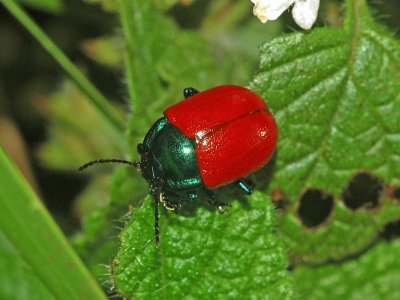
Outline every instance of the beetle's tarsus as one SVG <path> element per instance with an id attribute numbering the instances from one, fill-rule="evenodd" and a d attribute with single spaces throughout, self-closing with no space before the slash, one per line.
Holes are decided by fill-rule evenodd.
<path id="1" fill-rule="evenodd" d="M 252 190 L 251 189 L 244 181 L 240 180 L 239 180 L 235 182 L 242 190 L 246 195 L 250 195 L 252 194 Z"/>
<path id="2" fill-rule="evenodd" d="M 228 204 L 222 203 L 224 204 L 219 204 L 217 207 L 219 212 L 224 212 L 225 208 L 227 205 Z"/>
<path id="3" fill-rule="evenodd" d="M 172 193 L 168 193 L 164 191 L 165 192 L 161 192 L 160 198 L 160 202 L 163 204 L 166 209 L 171 210 L 178 210 L 182 207 L 181 203 L 177 202 L 171 201 L 171 197 L 172 199 L 174 195 Z"/>
<path id="4" fill-rule="evenodd" d="M 198 89 L 197 91 L 196 89 L 191 87 L 188 87 L 184 89 L 183 92 L 183 96 L 184 94 L 185 99 L 190 97 L 193 96 L 193 95 L 198 93 Z"/>

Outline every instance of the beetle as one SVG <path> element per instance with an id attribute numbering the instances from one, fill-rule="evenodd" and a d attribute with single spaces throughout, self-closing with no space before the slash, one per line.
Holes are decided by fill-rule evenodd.
<path id="1" fill-rule="evenodd" d="M 200 193 L 204 193 L 211 203 L 215 204 L 215 196 L 213 189 L 235 182 L 246 194 L 251 194 L 251 190 L 242 179 L 261 168 L 270 160 L 274 152 L 278 133 L 276 122 L 263 99 L 248 89 L 240 86 L 230 85 L 222 85 L 200 92 L 193 88 L 185 88 L 183 92 L 183 100 L 167 108 L 164 112 L 164 116 L 157 120 L 147 133 L 142 143 L 136 146 L 141 158 L 140 162 L 115 159 L 100 159 L 89 162 L 80 167 L 80 171 L 97 163 L 119 163 L 128 164 L 140 170 L 141 174 L 148 183 L 154 200 L 155 241 L 157 246 L 159 242 L 158 207 L 160 201 L 168 209 L 179 209 L 185 202 L 197 199 Z"/>

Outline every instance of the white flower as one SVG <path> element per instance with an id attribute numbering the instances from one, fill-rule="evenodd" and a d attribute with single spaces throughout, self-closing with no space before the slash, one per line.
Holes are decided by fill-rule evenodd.
<path id="1" fill-rule="evenodd" d="M 287 9 L 293 4 L 292 14 L 295 21 L 301 28 L 306 29 L 310 29 L 316 20 L 319 7 L 319 0 L 251 0 L 255 5 L 253 9 L 254 15 L 258 17 L 260 21 L 264 23 L 270 20 L 275 20 Z"/>

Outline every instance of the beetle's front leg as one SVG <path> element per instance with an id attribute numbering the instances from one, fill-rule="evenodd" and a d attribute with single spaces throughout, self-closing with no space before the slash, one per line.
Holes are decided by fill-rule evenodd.
<path id="1" fill-rule="evenodd" d="M 150 184 L 150 192 L 153 198 L 154 204 L 154 227 L 155 239 L 156 247 L 158 247 L 160 242 L 159 233 L 160 233 L 159 226 L 159 214 L 158 210 L 159 202 L 161 194 L 160 194 L 158 186 L 152 184 L 151 186 Z"/>
<path id="2" fill-rule="evenodd" d="M 176 194 L 172 192 L 163 190 L 165 191 L 162 191 L 160 197 L 160 201 L 164 206 L 166 209 L 171 210 L 179 210 L 182 206 L 179 200 L 179 195 Z"/>

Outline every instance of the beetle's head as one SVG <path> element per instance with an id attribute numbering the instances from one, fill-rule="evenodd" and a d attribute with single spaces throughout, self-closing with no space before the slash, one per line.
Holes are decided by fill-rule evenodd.
<path id="1" fill-rule="evenodd" d="M 163 174 L 162 167 L 160 163 L 150 149 L 147 149 L 144 145 L 140 143 L 137 147 L 138 152 L 141 157 L 140 167 L 139 168 L 144 179 L 148 182 L 151 187 L 155 186 L 158 187 L 162 185 L 163 178 Z"/>

